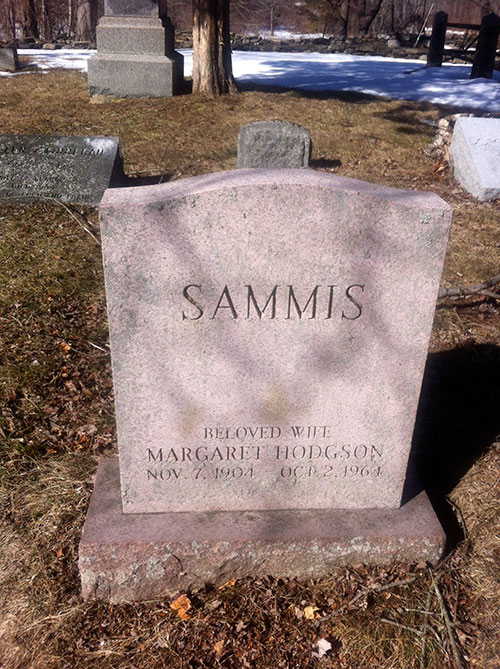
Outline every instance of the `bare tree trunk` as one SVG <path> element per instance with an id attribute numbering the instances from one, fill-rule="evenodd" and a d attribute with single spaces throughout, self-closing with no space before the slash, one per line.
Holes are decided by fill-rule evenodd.
<path id="1" fill-rule="evenodd" d="M 360 19 L 359 23 L 360 27 L 360 31 L 362 35 L 366 35 L 369 31 L 375 19 L 380 11 L 383 0 L 373 0 L 369 3 L 369 7 L 365 9 L 364 15 Z"/>
<path id="2" fill-rule="evenodd" d="M 75 27 L 75 39 L 78 41 L 93 41 L 95 37 L 95 32 L 97 21 L 97 0 L 76 0 Z"/>
<path id="3" fill-rule="evenodd" d="M 69 40 L 71 36 L 73 17 L 73 9 L 72 0 L 67 0 L 67 24 L 68 22 L 67 31 L 67 36 Z"/>
<path id="4" fill-rule="evenodd" d="M 361 0 L 357 0 L 357 2 L 350 0 L 349 5 L 349 12 L 347 26 L 347 37 L 359 37 L 360 31 L 360 17 L 363 13 L 366 3 Z"/>
<path id="5" fill-rule="evenodd" d="M 45 0 L 41 0 L 40 19 L 39 23 L 40 33 L 40 38 L 44 43 L 47 38 L 47 11 L 46 4 Z"/>
<path id="6" fill-rule="evenodd" d="M 224 94 L 237 92 L 232 72 L 232 66 L 229 27 L 229 0 L 193 0 L 193 93 L 201 93 L 212 98 Z"/>
<path id="7" fill-rule="evenodd" d="M 12 40 L 16 40 L 17 36 L 16 33 L 16 29 L 17 19 L 15 5 L 15 0 L 10 0 L 8 6 L 8 14 L 10 26 L 11 38 Z"/>
<path id="8" fill-rule="evenodd" d="M 36 38 L 34 39 L 39 39 L 40 35 L 39 32 L 37 16 L 35 4 L 35 0 L 28 0 L 26 5 L 25 14 L 25 28 L 26 36 Z"/>
<path id="9" fill-rule="evenodd" d="M 346 38 L 348 34 L 348 28 L 350 8 L 350 4 L 349 0 L 343 0 L 340 7 L 340 19 L 341 37 Z"/>

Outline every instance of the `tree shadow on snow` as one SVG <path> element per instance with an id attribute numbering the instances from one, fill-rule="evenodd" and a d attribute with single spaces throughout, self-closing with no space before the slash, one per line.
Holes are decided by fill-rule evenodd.
<path id="1" fill-rule="evenodd" d="M 435 100 L 428 105 L 443 107 L 443 112 L 454 113 L 458 111 L 492 111 L 492 92 L 498 99 L 497 107 L 500 113 L 500 95 L 496 90 L 484 92 L 484 80 L 470 80 L 470 66 L 451 66 L 439 68 L 427 68 L 410 61 L 395 61 L 388 59 L 367 58 L 351 60 L 302 59 L 292 60 L 276 56 L 259 61 L 259 71 L 255 74 L 242 75 L 237 79 L 240 90 L 267 90 L 271 92 L 296 91 L 312 99 L 336 98 L 351 102 L 366 103 L 374 99 L 412 100 L 416 102 L 431 97 Z M 500 79 L 500 73 L 494 77 Z"/>

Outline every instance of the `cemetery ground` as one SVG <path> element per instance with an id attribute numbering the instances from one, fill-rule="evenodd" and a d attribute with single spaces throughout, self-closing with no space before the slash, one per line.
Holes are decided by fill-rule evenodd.
<path id="1" fill-rule="evenodd" d="M 349 667 L 500 667 L 500 532 L 500 419 L 497 406 L 500 381 L 500 293 L 495 285 L 482 294 L 439 300 L 415 436 L 415 456 L 425 484 L 449 538 L 447 554 L 435 569 L 424 564 L 369 568 L 357 564 L 309 582 L 263 578 L 229 581 L 224 587 L 181 593 L 177 599 L 131 604 L 83 603 L 78 590 L 77 549 L 98 458 L 116 454 L 116 438 L 97 210 L 49 201 L 0 205 L 0 400 L 0 665 L 14 669 L 25 667 Z M 161 100 L 119 100 L 90 104 L 84 74 L 54 71 L 46 75 L 20 76 L 2 81 L 0 124 L 3 133 L 119 136 L 126 170 L 129 176 L 168 180 L 235 168 L 238 128 L 249 121 L 276 118 L 301 124 L 311 131 L 313 144 L 312 167 L 389 186 L 434 191 L 454 207 L 454 218 L 441 287 L 472 286 L 499 273 L 500 213 L 497 203 L 478 203 L 453 181 L 445 157 L 429 150 L 437 120 L 451 111 L 428 104 L 376 99 L 361 95 L 252 90 L 210 101 L 187 95 Z"/>

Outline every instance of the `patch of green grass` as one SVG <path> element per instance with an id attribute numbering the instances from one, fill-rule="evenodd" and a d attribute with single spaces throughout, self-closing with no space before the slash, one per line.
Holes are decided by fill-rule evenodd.
<path id="1" fill-rule="evenodd" d="M 58 437 L 85 423 L 85 406 L 92 403 L 92 381 L 82 381 L 82 374 L 97 377 L 108 363 L 106 322 L 104 318 L 104 295 L 100 247 L 78 224 L 79 219 L 87 226 L 96 228 L 96 211 L 75 209 L 72 217 L 67 209 L 56 203 L 35 203 L 21 206 L 9 205 L 0 208 L 0 280 L 4 289 L 0 297 L 0 324 L 1 346 L 0 371 L 0 425 L 3 450 L 8 453 L 12 450 L 33 457 L 49 450 L 71 447 L 71 442 L 61 444 Z M 62 425 L 59 418 L 71 415 L 69 425 Z M 63 398 L 62 406 L 51 408 L 52 402 L 61 405 L 61 394 Z M 101 348 L 93 348 L 89 341 Z"/>

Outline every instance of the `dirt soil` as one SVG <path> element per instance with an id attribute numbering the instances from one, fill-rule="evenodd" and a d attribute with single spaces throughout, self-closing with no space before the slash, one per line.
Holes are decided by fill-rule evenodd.
<path id="1" fill-rule="evenodd" d="M 10 669 L 35 668 L 284 667 L 389 668 L 500 667 L 500 413 L 500 293 L 496 285 L 486 294 L 438 301 L 414 442 L 415 461 L 449 538 L 447 554 L 439 566 L 399 564 L 377 569 L 356 565 L 311 582 L 265 578 L 230 581 L 219 590 L 208 584 L 199 592 L 178 593 L 183 599 L 119 605 L 82 602 L 79 596 L 77 548 L 98 459 L 116 453 L 116 437 L 97 210 L 48 202 L 0 204 L 0 665 Z M 278 118 L 305 125 L 313 136 L 313 168 L 391 186 L 435 191 L 454 207 L 454 220 L 442 282 L 443 287 L 473 285 L 500 273 L 500 210 L 497 203 L 479 204 L 454 182 L 443 157 L 429 149 L 438 119 L 451 111 L 432 105 L 376 99 L 360 95 L 251 90 L 212 101 L 186 94 L 172 99 L 89 101 L 85 75 L 55 72 L 1 79 L 0 126 L 2 133 L 119 136 L 127 173 L 154 181 L 171 180 L 235 167 L 238 129 L 248 121 Z"/>

